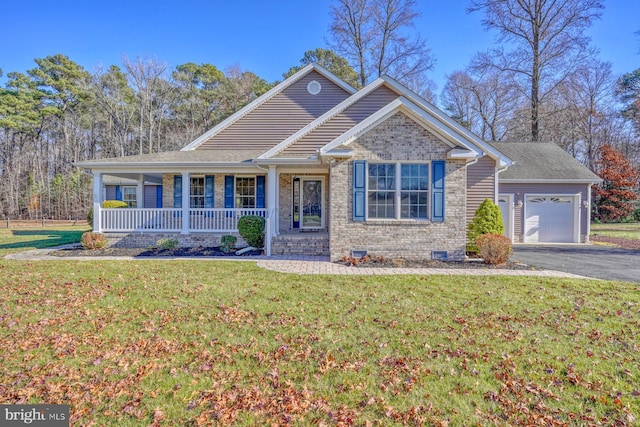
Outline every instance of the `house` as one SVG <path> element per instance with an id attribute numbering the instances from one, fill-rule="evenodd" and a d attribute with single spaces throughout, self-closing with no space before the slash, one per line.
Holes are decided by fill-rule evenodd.
<path id="1" fill-rule="evenodd" d="M 583 166 L 559 146 L 552 143 L 524 143 L 501 142 L 490 144 L 513 160 L 512 166 L 499 174 L 498 203 L 502 211 L 505 228 L 505 234 L 515 242 L 532 243 L 585 243 L 589 242 L 591 186 L 602 181 L 599 177 Z"/>
<path id="2" fill-rule="evenodd" d="M 237 220 L 244 215 L 260 215 L 266 218 L 265 250 L 268 255 L 283 254 L 329 255 L 332 260 L 363 253 L 410 259 L 441 258 L 456 260 L 464 259 L 467 224 L 484 198 L 498 199 L 503 190 L 501 179 L 513 162 L 501 149 L 478 138 L 431 104 L 389 77 L 381 77 L 358 91 L 316 64 L 307 66 L 178 151 L 80 162 L 78 166 L 90 169 L 94 177 L 94 230 L 105 233 L 113 246 L 147 247 L 161 238 L 176 237 L 183 246 L 217 246 L 224 234 L 237 234 Z M 113 180 L 121 180 L 120 189 L 127 187 L 129 209 L 103 209 L 100 202 L 110 195 Z M 524 190 L 514 189 L 513 204 Z M 156 198 L 147 200 L 146 193 L 155 191 Z M 547 194 L 543 187 L 535 193 Z M 535 199 L 525 199 L 525 203 L 535 203 Z"/>

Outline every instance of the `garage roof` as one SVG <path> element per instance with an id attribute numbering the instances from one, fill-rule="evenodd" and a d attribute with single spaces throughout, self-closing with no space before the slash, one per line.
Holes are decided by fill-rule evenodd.
<path id="1" fill-rule="evenodd" d="M 532 142 L 494 142 L 490 144 L 512 160 L 513 164 L 506 170 L 500 173 L 499 181 L 521 181 L 580 182 L 596 183 L 602 181 L 598 176 L 585 167 L 563 149 L 554 143 Z"/>

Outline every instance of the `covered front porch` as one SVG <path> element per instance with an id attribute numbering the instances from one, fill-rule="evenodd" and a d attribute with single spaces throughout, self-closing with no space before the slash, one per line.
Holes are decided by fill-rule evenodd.
<path id="1" fill-rule="evenodd" d="M 270 256 L 275 247 L 275 254 L 299 254 L 328 255 L 327 176 L 325 171 L 312 172 L 272 166 L 248 171 L 219 170 L 202 172 L 198 170 L 175 172 L 146 171 L 138 174 L 122 171 L 94 172 L 93 230 L 106 234 L 110 241 L 123 245 L 152 245 L 161 238 L 177 238 L 182 246 L 218 246 L 222 236 L 230 234 L 239 237 L 238 222 L 242 216 L 253 215 L 265 217 L 265 254 Z M 126 208 L 104 208 L 101 203 L 112 198 L 128 203 Z"/>

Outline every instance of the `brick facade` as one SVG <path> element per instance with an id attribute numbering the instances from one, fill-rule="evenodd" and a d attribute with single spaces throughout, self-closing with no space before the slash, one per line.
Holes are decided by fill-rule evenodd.
<path id="1" fill-rule="evenodd" d="M 235 233 L 210 233 L 202 232 L 187 234 L 183 234 L 176 232 L 161 232 L 137 233 L 133 232 L 129 233 L 108 232 L 104 233 L 107 238 L 109 247 L 134 248 L 143 248 L 155 246 L 160 239 L 177 239 L 179 243 L 178 247 L 217 247 L 221 245 L 221 240 L 222 236 L 231 234 L 237 237 L 237 241 L 236 246 L 240 248 L 248 246 L 242 237 Z"/>
<path id="2" fill-rule="evenodd" d="M 426 161 L 446 159 L 446 154 L 451 148 L 430 132 L 402 113 L 397 113 L 356 140 L 350 146 L 354 153 L 352 160 L 332 163 L 330 174 L 330 221 L 332 225 L 330 233 L 330 251 L 332 260 L 337 260 L 344 256 L 349 256 L 352 250 L 365 250 L 371 255 L 412 259 L 430 259 L 433 251 L 446 251 L 449 259 L 460 260 L 464 258 L 466 237 L 466 171 L 464 161 L 447 161 L 445 183 L 445 222 L 402 220 L 367 220 L 363 222 L 353 221 L 353 198 L 352 194 L 353 160 L 381 161 Z"/>

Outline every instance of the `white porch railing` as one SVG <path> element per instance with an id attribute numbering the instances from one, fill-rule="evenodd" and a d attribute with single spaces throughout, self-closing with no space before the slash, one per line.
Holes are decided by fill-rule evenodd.
<path id="1" fill-rule="evenodd" d="M 180 232 L 183 228 L 183 209 L 175 208 L 150 209 L 146 208 L 125 208 L 109 209 L 101 208 L 100 213 L 100 219 L 101 231 L 110 232 L 126 232 L 130 231 L 151 232 Z M 239 218 L 246 215 L 255 215 L 267 217 L 267 209 L 188 209 L 189 219 L 189 231 L 197 232 L 202 231 L 227 232 L 236 232 Z"/>

